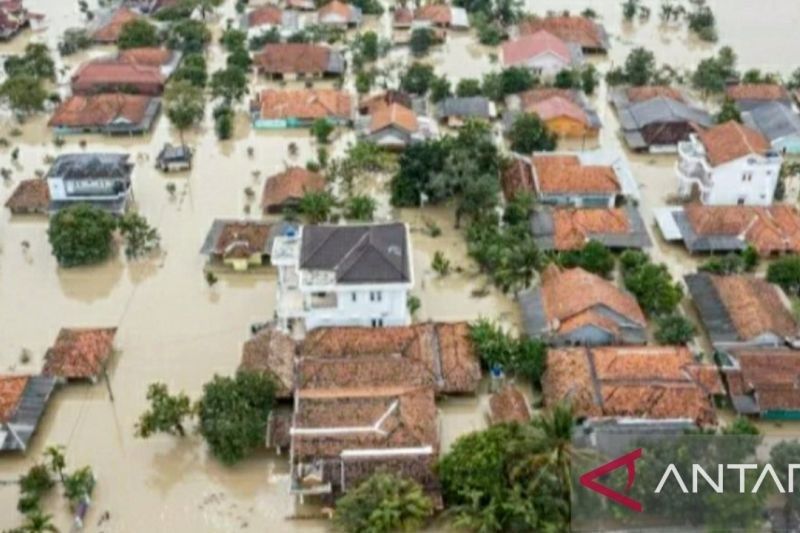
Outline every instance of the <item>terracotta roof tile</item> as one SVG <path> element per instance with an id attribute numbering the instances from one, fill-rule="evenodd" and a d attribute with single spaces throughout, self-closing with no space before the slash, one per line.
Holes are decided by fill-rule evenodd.
<path id="1" fill-rule="evenodd" d="M 259 253 L 264 253 L 272 229 L 272 225 L 256 222 L 229 222 L 224 225 L 214 246 L 213 253 L 226 258 L 246 258 Z"/>
<path id="2" fill-rule="evenodd" d="M 530 421 L 531 415 L 527 400 L 520 390 L 516 387 L 512 385 L 507 385 L 499 391 L 493 394 L 490 399 L 490 416 L 492 424 L 510 423 L 514 422 L 523 423 Z"/>
<path id="3" fill-rule="evenodd" d="M 412 23 L 414 18 L 414 14 L 412 10 L 407 8 L 399 7 L 395 9 L 393 17 L 393 23 L 394 27 L 410 27 Z"/>
<path id="4" fill-rule="evenodd" d="M 296 349 L 295 342 L 287 335 L 272 327 L 267 327 L 256 334 L 243 345 L 242 356 L 239 370 L 269 374 L 277 384 L 276 397 L 281 398 L 291 398 L 294 386 L 294 362 Z"/>
<path id="5" fill-rule="evenodd" d="M 95 41 L 103 43 L 115 43 L 118 39 L 124 25 L 130 22 L 141 18 L 137 13 L 127 8 L 123 7 L 115 11 L 108 21 L 92 33 L 92 37 Z"/>
<path id="6" fill-rule="evenodd" d="M 565 41 L 578 43 L 584 49 L 605 49 L 606 45 L 603 31 L 599 24 L 585 17 L 573 16 L 555 16 L 544 18 L 530 18 L 523 21 L 519 24 L 519 33 L 523 35 L 532 34 L 542 30 L 547 31 Z"/>
<path id="7" fill-rule="evenodd" d="M 703 382 L 696 380 L 700 370 L 685 347 L 601 347 L 593 349 L 581 348 L 551 349 L 547 357 L 547 370 L 543 379 L 543 394 L 547 404 L 570 399 L 578 417 L 639 417 L 656 419 L 675 418 L 689 418 L 702 425 L 715 423 L 715 413 L 707 384 L 714 385 L 714 390 L 721 390 L 713 378 L 713 372 L 703 372 Z"/>
<path id="8" fill-rule="evenodd" d="M 256 8 L 247 15 L 248 26 L 252 28 L 264 25 L 281 26 L 283 19 L 283 10 L 275 4 L 267 4 Z"/>
<path id="9" fill-rule="evenodd" d="M 418 123 L 416 114 L 411 109 L 396 103 L 392 104 L 379 108 L 372 113 L 370 124 L 370 133 L 374 133 L 391 126 L 397 127 L 411 133 L 418 131 Z"/>
<path id="10" fill-rule="evenodd" d="M 95 91 L 109 85 L 129 85 L 135 87 L 142 85 L 156 87 L 162 87 L 166 80 L 158 67 L 143 65 L 115 60 L 101 59 L 84 63 L 78 70 L 71 80 L 73 91 L 80 93 Z"/>
<path id="11" fill-rule="evenodd" d="M 153 100 L 150 96 L 115 93 L 104 93 L 90 96 L 75 95 L 70 97 L 59 105 L 48 123 L 52 127 L 67 127 L 74 128 L 100 126 L 106 126 L 117 120 L 123 119 L 134 124 L 139 124 L 144 119 L 149 106 Z"/>
<path id="12" fill-rule="evenodd" d="M 120 51 L 118 58 L 120 61 L 132 63 L 145 66 L 160 67 L 170 63 L 175 53 L 174 51 L 166 48 L 154 47 L 139 47 L 137 48 L 132 48 Z"/>
<path id="13" fill-rule="evenodd" d="M 532 159 L 535 174 L 536 182 L 541 193 L 555 194 L 560 193 L 587 194 L 613 194 L 621 191 L 614 169 L 610 166 L 592 165 L 582 165 L 577 155 L 548 155 L 536 154 Z"/>
<path id="14" fill-rule="evenodd" d="M 719 295 L 738 334 L 742 340 L 749 340 L 762 334 L 768 332 L 787 337 L 795 335 L 797 331 L 797 324 L 792 315 L 782 301 L 779 287 L 751 276 L 734 275 L 730 276 L 709 276 Z"/>
<path id="15" fill-rule="evenodd" d="M 100 375 L 113 352 L 113 341 L 117 328 L 75 329 L 62 328 L 55 342 L 45 355 L 45 362 L 42 374 L 69 379 L 94 379 Z"/>
<path id="16" fill-rule="evenodd" d="M 686 102 L 681 92 L 677 89 L 667 86 L 640 86 L 638 87 L 631 87 L 626 90 L 627 96 L 629 101 L 635 103 L 641 102 L 660 97 L 664 97 L 681 102 Z"/>
<path id="17" fill-rule="evenodd" d="M 760 132 L 732 120 L 701 132 L 698 135 L 705 148 L 708 159 L 712 166 L 717 166 L 751 154 L 764 155 L 771 147 L 769 142 Z"/>
<path id="18" fill-rule="evenodd" d="M 13 417 L 26 386 L 29 378 L 28 376 L 18 376 L 0 375 L 0 423 L 6 422 Z"/>
<path id="19" fill-rule="evenodd" d="M 429 21 L 438 25 L 446 25 L 450 24 L 452 16 L 450 6 L 443 4 L 427 4 L 415 10 L 414 17 L 417 20 Z"/>
<path id="20" fill-rule="evenodd" d="M 800 378 L 800 351 L 784 348 L 770 348 L 766 349 L 749 348 L 735 350 L 732 354 L 738 362 L 738 367 L 734 369 L 725 369 L 725 374 L 729 392 L 733 396 L 748 395 L 753 396 L 762 412 L 768 410 L 793 410 L 800 409 L 800 388 L 797 383 Z"/>
<path id="21" fill-rule="evenodd" d="M 28 212 L 43 213 L 47 211 L 50 203 L 49 188 L 46 180 L 42 179 L 29 179 L 20 181 L 16 188 L 5 204 L 12 212 Z"/>
<path id="22" fill-rule="evenodd" d="M 329 15 L 336 15 L 348 20 L 352 19 L 353 13 L 353 9 L 350 4 L 336 0 L 332 0 L 319 9 L 319 14 L 320 18 Z"/>
<path id="23" fill-rule="evenodd" d="M 607 209 L 603 208 L 582 209 L 570 208 L 553 209 L 554 241 L 556 249 L 565 250 L 582 248 L 591 238 L 591 234 L 628 234 L 631 230 L 631 225 L 626 212 L 624 208 Z"/>
<path id="24" fill-rule="evenodd" d="M 260 99 L 261 119 L 270 119 L 295 118 L 310 120 L 321 118 L 329 118 L 350 119 L 352 111 L 351 107 L 352 103 L 350 95 L 346 92 L 332 89 L 313 89 L 279 90 L 269 89 L 262 91 Z"/>
<path id="25" fill-rule="evenodd" d="M 534 33 L 526 34 L 521 36 L 515 40 L 507 41 L 502 45 L 502 56 L 503 64 L 509 66 L 514 66 L 546 53 L 550 53 L 557 56 L 565 63 L 571 63 L 571 59 L 572 55 L 568 46 L 564 41 L 547 31 L 542 30 Z"/>
<path id="26" fill-rule="evenodd" d="M 266 213 L 281 208 L 285 203 L 300 200 L 306 192 L 317 192 L 325 190 L 326 179 L 321 175 L 301 167 L 289 167 L 284 171 L 268 177 L 264 185 L 261 206 Z"/>
<path id="27" fill-rule="evenodd" d="M 534 88 L 518 94 L 521 104 L 522 109 L 525 111 L 530 111 L 533 106 L 540 102 L 557 96 L 571 101 L 576 103 L 576 93 L 573 91 L 568 89 L 550 88 Z"/>
<path id="28" fill-rule="evenodd" d="M 764 84 L 740 84 L 727 87 L 725 92 L 726 96 L 734 100 L 760 100 L 764 101 L 785 100 L 791 100 L 791 97 L 787 89 L 778 84 L 762 83 Z"/>
<path id="29" fill-rule="evenodd" d="M 265 45 L 261 53 L 254 55 L 254 61 L 260 71 L 267 73 L 277 73 L 286 74 L 290 73 L 303 74 L 317 74 L 327 72 L 331 51 L 329 47 L 308 43 L 272 43 Z"/>
<path id="30" fill-rule="evenodd" d="M 542 100 L 530 106 L 529 111 L 538 115 L 543 121 L 547 122 L 556 119 L 565 117 L 576 121 L 587 127 L 591 125 L 589 118 L 585 111 L 579 106 L 571 100 L 558 96 Z"/>

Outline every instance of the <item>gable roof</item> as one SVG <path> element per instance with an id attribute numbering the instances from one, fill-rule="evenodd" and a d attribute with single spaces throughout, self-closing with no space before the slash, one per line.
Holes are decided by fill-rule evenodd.
<path id="1" fill-rule="evenodd" d="M 559 96 L 553 96 L 553 97 L 537 102 L 530 107 L 530 111 L 538 115 L 545 122 L 555 119 L 565 117 L 570 118 L 582 124 L 587 127 L 591 126 L 590 120 L 583 109 L 570 100 Z"/>
<path id="2" fill-rule="evenodd" d="M 344 284 L 373 283 L 407 283 L 411 282 L 410 247 L 407 237 L 407 227 L 400 223 L 384 224 L 334 226 L 322 225 L 305 225 L 302 229 L 300 268 L 306 270 L 335 271 L 336 282 Z"/>
<path id="3" fill-rule="evenodd" d="M 791 101 L 791 97 L 787 89 L 778 84 L 764 83 L 759 83 L 755 84 L 738 84 L 729 86 L 724 90 L 727 97 L 737 101 L 742 100 L 775 101 Z"/>
<path id="4" fill-rule="evenodd" d="M 138 47 L 119 51 L 118 58 L 120 61 L 149 66 L 160 67 L 169 64 L 174 58 L 177 52 L 168 48 L 154 47 Z"/>
<path id="5" fill-rule="evenodd" d="M 267 210 L 274 207 L 278 207 L 289 201 L 301 199 L 306 192 L 318 192 L 324 190 L 326 182 L 324 177 L 318 173 L 310 171 L 302 167 L 292 166 L 281 172 L 268 177 L 264 184 L 261 203 L 262 209 Z"/>
<path id="6" fill-rule="evenodd" d="M 742 120 L 748 126 L 758 131 L 766 137 L 769 141 L 773 142 L 778 141 L 783 138 L 791 136 L 800 137 L 800 117 L 787 106 L 779 102 L 773 101 L 756 106 L 748 111 L 742 113 Z"/>
<path id="7" fill-rule="evenodd" d="M 614 170 L 610 165 L 583 165 L 577 155 L 572 155 L 537 153 L 532 158 L 534 174 L 534 181 L 540 193 L 549 194 L 569 193 L 578 194 L 613 194 L 621 192 L 621 188 Z"/>
<path id="8" fill-rule="evenodd" d="M 409 133 L 413 133 L 417 131 L 419 126 L 416 114 L 410 109 L 397 103 L 393 103 L 374 110 L 371 116 L 369 131 L 375 133 L 388 127 L 397 127 Z"/>
<path id="9" fill-rule="evenodd" d="M 271 223 L 247 220 L 243 221 L 233 220 L 215 220 L 212 224 L 203 246 L 201 253 L 220 256 L 224 258 L 248 258 L 255 254 L 269 254 L 271 247 L 275 226 Z"/>
<path id="10" fill-rule="evenodd" d="M 617 109 L 621 126 L 626 130 L 633 130 L 640 129 L 648 125 L 658 123 L 680 123 L 687 122 L 708 128 L 713 123 L 709 114 L 702 110 L 691 107 L 681 101 L 664 96 L 656 96 L 639 102 L 634 102 L 628 105 L 624 104 Z"/>
<path id="11" fill-rule="evenodd" d="M 705 148 L 708 159 L 712 166 L 717 166 L 752 154 L 763 155 L 770 149 L 770 143 L 762 134 L 733 120 L 716 126 L 699 133 L 699 138 Z"/>
<path id="12" fill-rule="evenodd" d="M 635 207 L 628 206 L 620 208 L 579 208 L 564 207 L 535 209 L 531 218 L 531 231 L 537 246 L 544 250 L 570 250 L 582 248 L 589 240 L 597 240 L 612 248 L 639 248 L 648 247 L 651 243 L 642 219 Z"/>
<path id="13" fill-rule="evenodd" d="M 339 0 L 332 0 L 319 9 L 319 18 L 321 19 L 328 15 L 335 15 L 343 18 L 348 21 L 353 21 L 359 19 L 358 14 L 353 6 L 347 3 L 342 2 Z"/>
<path id="14" fill-rule="evenodd" d="M 351 97 L 347 92 L 333 89 L 299 89 L 285 90 L 267 89 L 261 92 L 259 102 L 261 119 L 276 119 L 295 118 L 307 120 L 322 118 L 334 118 L 342 120 L 351 119 Z"/>
<path id="15" fill-rule="evenodd" d="M 20 181 L 14 191 L 4 205 L 13 212 L 17 211 L 38 212 L 45 213 L 50 203 L 50 198 L 48 185 L 46 180 L 42 179 L 29 179 Z"/>
<path id="16" fill-rule="evenodd" d="M 403 28 L 410 27 L 414 19 L 414 14 L 412 10 L 406 7 L 398 6 L 395 10 L 393 16 L 393 26 L 397 28 Z"/>
<path id="17" fill-rule="evenodd" d="M 579 268 L 575 268 L 561 271 L 555 266 L 542 273 L 541 296 L 544 315 L 548 323 L 555 323 L 558 330 L 571 328 L 569 322 L 605 306 L 628 320 L 643 327 L 646 326 L 646 319 L 636 299 L 630 294 L 616 287 L 612 282 Z"/>
<path id="18" fill-rule="evenodd" d="M 630 102 L 640 102 L 660 97 L 667 98 L 679 102 L 685 102 L 683 95 L 678 89 L 667 86 L 639 86 L 637 87 L 629 87 L 625 89 L 627 97 Z"/>
<path id="19" fill-rule="evenodd" d="M 436 118 L 441 119 L 451 117 L 457 117 L 464 118 L 468 117 L 489 118 L 492 116 L 492 106 L 488 98 L 481 96 L 475 96 L 473 97 L 448 97 L 438 103 L 436 107 Z"/>
<path id="20" fill-rule="evenodd" d="M 742 275 L 716 276 L 704 273 L 686 275 L 685 280 L 705 327 L 714 343 L 751 341 L 762 335 L 771 333 L 779 337 L 793 337 L 797 332 L 797 324 L 782 300 L 782 293 L 778 287 L 758 278 Z"/>
<path id="21" fill-rule="evenodd" d="M 87 152 L 89 153 L 72 153 L 59 155 L 52 164 L 46 176 L 47 178 L 56 177 L 66 180 L 76 179 L 97 178 L 129 179 L 133 169 L 133 164 L 130 160 L 130 154 L 122 153 Z"/>
<path id="22" fill-rule="evenodd" d="M 267 4 L 258 7 L 251 11 L 247 15 L 247 22 L 249 28 L 265 25 L 281 26 L 283 19 L 283 11 L 279 6 L 272 4 Z"/>
<path id="23" fill-rule="evenodd" d="M 97 28 L 91 35 L 94 41 L 104 43 L 113 43 L 117 41 L 124 25 L 137 19 L 142 18 L 137 13 L 125 7 L 121 7 L 105 18 L 105 20 L 101 21 Z"/>
<path id="24" fill-rule="evenodd" d="M 511 201 L 517 194 L 524 193 L 532 193 L 536 190 L 533 178 L 532 165 L 529 158 L 516 154 L 512 154 L 508 162 L 501 175 L 501 183 L 504 195 L 507 201 Z"/>
<path id="25" fill-rule="evenodd" d="M 160 100 L 149 96 L 118 93 L 105 93 L 101 94 L 84 96 L 76 95 L 70 97 L 59 105 L 48 123 L 49 127 L 68 127 L 72 128 L 105 126 L 116 122 L 123 121 L 129 124 L 141 124 L 145 119 L 149 112 L 153 113 L 153 105 L 159 105 Z"/>
<path id="26" fill-rule="evenodd" d="M 601 25 L 591 19 L 580 16 L 568 16 L 551 16 L 544 18 L 528 18 L 519 23 L 519 33 L 523 35 L 532 34 L 542 30 L 550 32 L 564 41 L 577 43 L 585 50 L 604 50 L 608 48 L 608 41 L 605 31 Z"/>
<path id="27" fill-rule="evenodd" d="M 756 414 L 772 410 L 800 410 L 800 389 L 797 385 L 800 378 L 800 351 L 787 348 L 740 348 L 730 352 L 735 366 L 723 368 L 732 405 L 738 412 L 744 414 Z"/>
<path id="28" fill-rule="evenodd" d="M 531 415 L 527 400 L 521 391 L 516 386 L 510 385 L 506 385 L 498 391 L 491 395 L 489 402 L 491 423 L 493 424 L 510 423 L 514 422 L 519 423 L 525 423 L 530 421 Z"/>
<path id="29" fill-rule="evenodd" d="M 135 86 L 140 84 L 151 85 L 163 85 L 166 79 L 158 67 L 117 60 L 100 59 L 94 61 L 90 61 L 81 65 L 71 80 L 73 90 L 82 91 L 87 89 L 111 85 L 130 85 Z"/>
<path id="30" fill-rule="evenodd" d="M 339 55 L 327 46 L 309 43 L 271 43 L 265 45 L 261 52 L 253 56 L 254 62 L 262 72 L 288 74 L 286 73 L 307 74 L 314 74 L 339 71 L 333 69 L 332 55 Z"/>
<path id="31" fill-rule="evenodd" d="M 684 347 L 610 347 L 550 349 L 547 355 L 547 368 L 542 381 L 543 396 L 546 404 L 569 400 L 579 417 L 626 417 L 656 419 L 689 418 L 699 425 L 713 424 L 717 418 L 709 395 L 723 391 L 716 368 L 695 363 L 689 351 Z"/>
<path id="32" fill-rule="evenodd" d="M 294 387 L 294 366 L 296 351 L 296 345 L 293 339 L 273 326 L 268 326 L 258 332 L 245 342 L 242 349 L 242 356 L 238 371 L 262 373 L 271 377 L 276 385 L 276 398 L 291 398 Z"/>
<path id="33" fill-rule="evenodd" d="M 95 379 L 103 372 L 108 361 L 113 352 L 113 342 L 117 328 L 84 328 L 80 329 L 62 328 L 59 333 L 52 347 L 48 349 L 45 358 L 45 363 L 42 371 L 44 375 L 70 379 Z"/>
<path id="34" fill-rule="evenodd" d="M 502 48 L 502 59 L 504 65 L 516 65 L 520 63 L 528 61 L 541 55 L 549 53 L 557 57 L 565 63 L 572 63 L 572 54 L 568 45 L 564 41 L 547 31 L 542 30 L 534 33 L 523 35 L 516 39 L 503 43 Z"/>
<path id="35" fill-rule="evenodd" d="M 435 4 L 431 3 L 420 7 L 414 11 L 414 19 L 428 21 L 440 25 L 448 25 L 452 20 L 452 16 L 451 7 L 445 4 Z"/>
<path id="36" fill-rule="evenodd" d="M 55 387 L 55 378 L 43 376 L 20 376 L 0 375 L 0 451 L 25 451 L 37 428 Z"/>

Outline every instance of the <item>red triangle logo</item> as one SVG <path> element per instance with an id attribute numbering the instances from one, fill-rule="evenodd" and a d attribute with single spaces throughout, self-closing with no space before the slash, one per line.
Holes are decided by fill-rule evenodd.
<path id="1" fill-rule="evenodd" d="M 604 485 L 597 482 L 596 479 L 609 473 L 623 466 L 627 468 L 628 477 L 625 492 L 629 491 L 633 484 L 635 479 L 635 461 L 641 457 L 643 449 L 639 448 L 602 465 L 582 475 L 579 479 L 580 484 L 593 491 L 598 493 L 615 502 L 636 512 L 642 512 L 642 505 L 639 501 L 635 500 Z"/>

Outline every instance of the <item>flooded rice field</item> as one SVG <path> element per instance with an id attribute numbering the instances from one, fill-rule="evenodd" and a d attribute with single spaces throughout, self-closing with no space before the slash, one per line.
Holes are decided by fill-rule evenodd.
<path id="1" fill-rule="evenodd" d="M 74 385 L 57 390 L 28 455 L 0 458 L 0 482 L 16 479 L 52 444 L 64 444 L 69 466 L 91 465 L 99 480 L 87 522 L 87 531 L 321 531 L 328 527 L 321 521 L 286 521 L 290 505 L 287 459 L 264 452 L 229 469 L 209 456 L 200 438 L 157 436 L 145 441 L 133 437 L 133 426 L 145 406 L 145 388 L 156 380 L 195 396 L 214 373 L 229 374 L 235 370 L 251 324 L 272 318 L 276 278 L 269 269 L 247 274 L 220 273 L 220 282 L 210 289 L 203 278 L 204 258 L 197 252 L 214 218 L 261 218 L 256 200 L 250 200 L 244 190 L 252 187 L 258 199 L 265 178 L 291 164 L 301 165 L 316 156 L 316 146 L 304 129 L 268 133 L 252 131 L 242 105 L 233 140 L 217 142 L 210 119 L 185 138 L 197 151 L 192 172 L 164 175 L 153 169 L 153 159 L 164 142 L 179 142 L 178 135 L 163 116 L 150 136 L 139 138 L 106 138 L 94 135 L 71 136 L 58 148 L 43 115 L 20 125 L 6 116 L 0 124 L 0 133 L 11 145 L 0 149 L 0 166 L 12 169 L 11 179 L 0 181 L 0 204 L 4 203 L 18 182 L 48 168 L 48 159 L 72 151 L 125 151 L 135 159 L 134 192 L 136 206 L 161 232 L 163 252 L 157 256 L 129 263 L 122 254 L 100 266 L 67 270 L 59 268 L 50 252 L 45 217 L 11 217 L 7 209 L 0 210 L 0 372 L 36 372 L 60 327 L 118 326 L 109 386 Z M 416 285 L 413 292 L 422 301 L 417 320 L 472 320 L 482 316 L 496 318 L 509 328 L 519 328 L 519 311 L 513 299 L 493 289 L 468 258 L 463 238 L 453 226 L 453 213 L 447 208 L 391 211 L 384 179 L 366 185 L 379 202 L 380 218 L 405 220 L 412 228 Z M 793 50 L 800 12 L 795 0 L 762 0 L 756 9 L 750 0 L 709 0 L 719 22 L 719 45 L 733 45 L 742 68 L 757 67 L 786 74 L 799 65 Z M 527 9 L 543 15 L 547 9 L 579 11 L 591 5 L 599 14 L 612 38 L 611 54 L 597 63 L 602 72 L 623 61 L 631 47 L 642 45 L 654 50 L 658 61 L 688 69 L 716 47 L 690 37 L 684 28 L 661 27 L 657 16 L 658 2 L 649 1 L 654 14 L 650 21 L 623 24 L 618 0 L 529 0 Z M 497 51 L 478 45 L 471 33 L 456 35 L 430 57 L 438 72 L 452 78 L 479 77 L 497 66 L 490 56 Z M 652 207 L 662 205 L 675 188 L 672 156 L 627 156 L 642 188 L 642 210 L 652 230 Z M 28 33 L 0 46 L 0 54 L 19 53 L 29 41 L 45 42 L 53 48 L 64 29 L 81 24 L 76 3 L 52 0 L 27 0 L 30 10 L 47 14 L 47 29 Z M 443 447 L 447 447 L 461 434 L 483 427 L 486 396 L 449 400 L 440 404 Z M 603 148 L 623 150 L 616 133 L 617 124 L 602 87 L 593 99 L 604 125 L 599 143 Z M 0 484 L 0 530 L 18 526 L 17 486 Z M 682 250 L 660 243 L 655 236 L 654 255 L 679 276 L 694 267 Z M 457 271 L 442 279 L 429 268 L 435 251 L 442 250 Z M 68 58 L 60 83 L 64 85 L 76 64 L 110 50 L 97 48 Z M 61 530 L 69 529 L 69 512 L 60 500 L 47 507 Z M 222 63 L 222 54 L 216 42 L 209 51 L 210 69 Z M 234 16 L 233 2 L 227 1 L 219 20 Z M 332 151 L 340 151 L 352 136 L 344 135 Z M 373 26 L 388 32 L 387 15 Z M 407 61 L 407 54 L 393 52 L 391 60 Z M 443 230 L 438 237 L 429 236 L 431 224 Z M 289 156 L 289 143 L 297 144 L 298 155 Z M 174 197 L 166 191 L 168 182 L 176 185 Z M 108 511 L 110 519 L 97 526 L 102 513 Z M 11 161 L 12 149 L 19 148 L 19 160 Z M 30 353 L 30 360 L 23 363 L 22 352 Z M 261 80 L 250 88 L 269 86 Z"/>

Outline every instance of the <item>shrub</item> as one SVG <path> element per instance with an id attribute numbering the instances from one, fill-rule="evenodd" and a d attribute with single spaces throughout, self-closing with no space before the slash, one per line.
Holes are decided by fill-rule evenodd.
<path id="1" fill-rule="evenodd" d="M 51 218 L 48 230 L 48 238 L 52 247 L 52 252 L 61 266 L 70 267 L 85 265 L 101 262 L 109 257 L 112 251 L 113 233 L 116 223 L 112 216 L 99 208 L 84 204 L 64 208 Z"/>
<path id="2" fill-rule="evenodd" d="M 695 328 L 691 321 L 682 315 L 678 314 L 671 314 L 657 319 L 657 329 L 655 335 L 656 340 L 662 344 L 671 345 L 686 344 L 691 340 L 695 333 Z"/>

